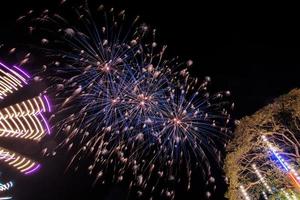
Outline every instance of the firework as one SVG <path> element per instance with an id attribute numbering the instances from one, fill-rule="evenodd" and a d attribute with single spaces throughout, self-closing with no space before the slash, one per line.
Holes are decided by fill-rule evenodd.
<path id="1" fill-rule="evenodd" d="M 207 176 L 211 176 L 210 160 L 218 164 L 222 161 L 221 154 L 217 146 L 224 145 L 228 137 L 229 131 L 226 125 L 230 121 L 230 116 L 227 110 L 231 105 L 223 99 L 231 94 L 227 90 L 210 96 L 208 91 L 209 77 L 202 81 L 193 78 L 189 75 L 188 68 L 192 65 L 192 61 L 180 62 L 176 59 L 168 59 L 164 57 L 165 46 L 160 47 L 156 42 L 156 32 L 136 18 L 129 25 L 125 20 L 125 12 L 104 11 L 101 5 L 96 14 L 99 22 L 94 20 L 93 13 L 88 9 L 88 5 L 84 4 L 75 9 L 75 19 L 80 19 L 74 23 L 74 18 L 65 18 L 57 13 L 51 14 L 47 9 L 36 17 L 30 12 L 27 16 L 21 17 L 19 21 L 29 21 L 28 29 L 36 32 L 45 31 L 40 39 L 43 51 L 51 58 L 51 62 L 44 66 L 46 75 L 51 84 L 48 91 L 56 96 L 55 103 L 57 112 L 52 119 L 57 126 L 58 133 L 57 138 L 62 140 L 58 148 L 66 146 L 73 155 L 70 165 L 77 168 L 78 160 L 85 159 L 89 173 L 96 175 L 96 180 L 103 183 L 108 179 L 118 182 L 128 177 L 130 188 L 136 188 L 139 196 L 146 190 L 152 192 L 157 191 L 170 198 L 174 198 L 174 185 L 183 181 L 190 189 L 192 172 L 196 168 Z"/>
<path id="2" fill-rule="evenodd" d="M 16 140 L 21 140 L 40 141 L 46 134 L 50 134 L 50 128 L 43 114 L 51 110 L 49 102 L 45 95 L 41 95 L 0 109 L 0 138 L 6 138 Z M 20 68 L 16 67 L 10 68 L 2 63 L 0 63 L 0 97 L 3 101 L 12 94 L 15 93 L 28 84 L 29 75 Z M 0 161 L 7 164 L 22 173 L 28 175 L 36 171 L 40 168 L 40 164 L 26 157 L 2 147 L 0 147 Z"/>

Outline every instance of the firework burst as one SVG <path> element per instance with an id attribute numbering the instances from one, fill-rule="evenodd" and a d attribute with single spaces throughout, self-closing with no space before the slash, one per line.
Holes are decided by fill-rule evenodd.
<path id="1" fill-rule="evenodd" d="M 129 182 L 130 188 L 135 188 L 139 196 L 144 195 L 145 191 L 152 193 L 157 192 L 170 198 L 175 198 L 174 185 L 184 183 L 190 188 L 192 171 L 199 168 L 207 176 L 211 176 L 210 165 L 210 159 L 219 164 L 222 160 L 217 146 L 224 144 L 229 133 L 226 125 L 229 121 L 230 116 L 226 109 L 232 106 L 222 99 L 230 95 L 228 91 L 220 92 L 214 95 L 210 95 L 207 88 L 210 82 L 209 76 L 203 82 L 193 78 L 189 75 L 188 69 L 192 64 L 192 60 L 182 64 L 175 59 L 164 58 L 165 46 L 159 47 L 156 42 L 156 32 L 136 18 L 130 23 L 126 23 L 124 11 L 116 12 L 112 9 L 105 11 L 101 5 L 96 13 L 91 13 L 86 3 L 75 9 L 75 18 L 64 18 L 61 14 L 51 13 L 47 10 L 35 16 L 31 10 L 26 16 L 20 17 L 19 21 L 29 22 L 28 28 L 32 34 L 38 35 L 43 49 L 52 60 L 44 68 L 51 86 L 47 90 L 55 95 L 56 113 L 52 119 L 57 125 L 57 138 L 62 140 L 58 148 L 67 147 L 73 155 L 70 165 L 77 168 L 79 160 L 84 159 L 90 174 L 95 174 L 96 181 L 104 183 L 108 180 L 119 182 L 125 179 Z M 97 15 L 97 21 L 92 18 Z"/>

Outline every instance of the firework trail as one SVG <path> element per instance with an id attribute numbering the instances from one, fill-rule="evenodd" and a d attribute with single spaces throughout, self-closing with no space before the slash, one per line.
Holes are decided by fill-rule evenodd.
<path id="1" fill-rule="evenodd" d="M 17 20 L 26 25 L 33 38 L 39 38 L 40 47 L 51 60 L 44 68 L 47 80 L 50 84 L 48 91 L 55 96 L 56 113 L 51 119 L 56 123 L 57 137 L 61 142 L 58 148 L 66 147 L 73 155 L 69 166 L 78 169 L 78 161 L 84 159 L 89 173 L 96 175 L 96 181 L 104 183 L 108 180 L 112 180 L 116 182 L 127 180 L 130 186 L 141 196 L 148 192 L 153 193 L 157 192 L 169 198 L 174 198 L 175 193 L 174 188 L 176 184 L 185 184 L 188 190 L 190 187 L 192 174 L 195 169 L 202 171 L 205 176 L 212 176 L 210 168 L 210 159 L 217 163 L 222 161 L 220 150 L 216 147 L 225 144 L 229 131 L 226 126 L 231 118 L 227 110 L 233 106 L 223 99 L 231 94 L 227 91 L 211 95 L 207 90 L 211 79 L 207 76 L 203 82 L 189 76 L 188 68 L 192 66 L 192 61 L 180 62 L 176 59 L 165 59 L 165 46 L 160 47 L 156 42 L 156 32 L 144 23 L 140 22 L 138 16 L 129 23 L 125 19 L 125 11 L 116 12 L 114 9 L 106 10 L 100 5 L 95 13 L 89 10 L 86 2 L 79 6 L 70 5 L 75 14 L 66 18 L 60 13 L 51 13 L 48 9 L 39 14 L 31 11 Z M 46 148 L 45 154 L 52 154 Z"/>

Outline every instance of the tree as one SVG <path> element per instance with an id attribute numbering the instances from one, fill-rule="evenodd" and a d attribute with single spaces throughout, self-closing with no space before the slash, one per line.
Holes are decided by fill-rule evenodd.
<path id="1" fill-rule="evenodd" d="M 239 189 L 240 184 L 244 186 L 251 199 L 260 199 L 262 196 L 262 191 L 266 190 L 251 165 L 255 164 L 268 185 L 275 191 L 279 191 L 280 188 L 293 188 L 292 184 L 273 157 L 272 153 L 262 138 L 263 135 L 267 137 L 270 142 L 283 157 L 297 170 L 300 163 L 300 103 L 300 90 L 296 89 L 285 95 L 280 97 L 271 104 L 266 106 L 251 116 L 245 117 L 238 122 L 235 132 L 234 137 L 230 142 L 227 148 L 227 156 L 225 162 L 225 171 L 229 181 L 229 188 L 226 197 L 232 200 L 242 199 L 242 195 Z"/>

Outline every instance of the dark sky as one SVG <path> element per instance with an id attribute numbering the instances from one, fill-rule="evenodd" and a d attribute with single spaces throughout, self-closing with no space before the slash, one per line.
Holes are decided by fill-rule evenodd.
<path id="1" fill-rule="evenodd" d="M 168 55 L 173 56 L 179 56 L 185 59 L 191 58 L 195 64 L 192 70 L 193 75 L 202 78 L 208 75 L 212 77 L 213 87 L 231 90 L 236 106 L 235 117 L 239 118 L 253 113 L 263 106 L 271 102 L 273 98 L 285 93 L 294 88 L 300 86 L 299 76 L 300 68 L 299 54 L 300 50 L 299 12 L 292 9 L 297 6 L 289 5 L 286 11 L 283 5 L 263 5 L 256 3 L 250 4 L 240 4 L 224 2 L 220 4 L 214 1 L 202 3 L 194 0 L 175 1 L 163 0 L 124 0 L 100 1 L 107 5 L 113 5 L 120 8 L 125 8 L 128 14 L 133 16 L 140 15 L 144 21 L 153 26 L 157 27 L 160 42 L 168 45 Z M 31 199 L 118 199 L 118 195 L 122 196 L 122 188 L 110 187 L 90 189 L 90 180 L 85 174 L 77 173 L 64 173 L 65 163 L 62 156 L 56 159 L 44 161 L 44 167 L 41 173 L 30 178 L 15 176 L 16 182 L 15 192 L 18 200 Z M 57 0 L 7 0 L 0 3 L 0 42 L 13 46 L 23 39 L 15 32 L 15 19 L 30 8 L 40 8 L 57 7 Z M 5 60 L 5 54 L 0 55 L 1 60 Z M 94 194 L 99 194 L 98 198 L 91 198 Z M 215 197 L 216 200 L 222 197 Z"/>

